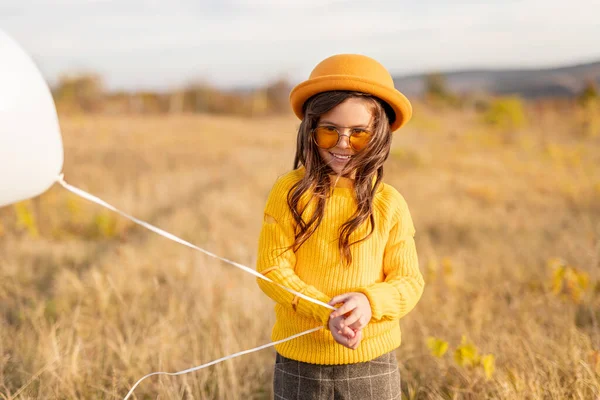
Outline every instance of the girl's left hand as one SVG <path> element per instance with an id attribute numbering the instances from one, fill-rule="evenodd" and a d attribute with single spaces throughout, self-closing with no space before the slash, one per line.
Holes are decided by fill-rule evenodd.
<path id="1" fill-rule="evenodd" d="M 330 318 L 333 318 L 350 313 L 343 321 L 343 325 L 351 328 L 356 331 L 364 328 L 371 321 L 372 313 L 370 303 L 368 299 L 364 294 L 355 292 L 348 293 L 333 297 L 328 304 L 334 306 L 339 303 L 343 303 L 343 305 L 331 313 Z"/>

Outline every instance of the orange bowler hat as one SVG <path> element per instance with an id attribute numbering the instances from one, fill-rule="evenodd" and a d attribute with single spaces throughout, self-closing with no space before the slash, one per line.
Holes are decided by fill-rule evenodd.
<path id="1" fill-rule="evenodd" d="M 394 87 L 394 82 L 389 72 L 377 61 L 367 56 L 355 54 L 338 54 L 325 59 L 316 66 L 311 73 L 309 79 L 295 86 L 290 93 L 290 102 L 295 115 L 302 120 L 304 116 L 303 106 L 308 99 L 316 94 L 328 91 L 341 90 L 356 91 L 370 94 L 387 103 L 395 111 L 395 118 L 391 125 L 391 131 L 397 130 L 409 121 L 412 115 L 412 106 L 408 99 Z"/>

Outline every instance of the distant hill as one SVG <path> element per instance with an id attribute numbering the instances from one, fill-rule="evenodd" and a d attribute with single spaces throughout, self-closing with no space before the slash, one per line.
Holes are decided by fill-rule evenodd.
<path id="1" fill-rule="evenodd" d="M 474 92 L 483 92 L 495 94 L 517 94 L 525 98 L 548 97 L 571 97 L 579 93 L 587 81 L 594 80 L 600 87 L 600 61 L 596 62 L 548 69 L 485 70 L 470 70 L 447 72 L 439 71 L 445 78 L 450 90 L 457 93 Z M 418 96 L 423 94 L 425 86 L 425 74 L 394 77 L 394 81 L 397 88 L 407 95 Z"/>

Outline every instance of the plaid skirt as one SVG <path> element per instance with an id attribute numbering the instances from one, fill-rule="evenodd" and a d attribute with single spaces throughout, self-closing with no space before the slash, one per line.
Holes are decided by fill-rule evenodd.
<path id="1" fill-rule="evenodd" d="M 301 362 L 286 358 L 277 353 L 274 369 L 274 378 L 273 387 L 275 400 L 369 400 L 384 400 L 401 399 L 400 376 L 395 352 L 392 351 L 368 362 L 342 365 L 320 365 Z"/>

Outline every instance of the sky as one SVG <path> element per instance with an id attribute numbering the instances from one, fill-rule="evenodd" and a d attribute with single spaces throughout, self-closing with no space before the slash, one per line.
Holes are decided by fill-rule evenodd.
<path id="1" fill-rule="evenodd" d="M 100 74 L 108 88 L 130 90 L 143 89 L 164 90 L 198 81 L 209 82 L 220 87 L 229 88 L 262 85 L 279 78 L 285 78 L 295 83 L 307 78 L 314 66 L 323 59 L 336 53 L 356 53 L 368 55 L 378 60 L 394 75 L 477 68 L 543 68 L 600 60 L 600 21 L 600 0 L 517 0 L 477 1 L 430 0 L 412 1 L 390 0 L 167 0 L 0 0 L 0 28 L 14 38 L 33 58 L 50 84 L 54 84 L 62 73 L 96 72 Z"/>

